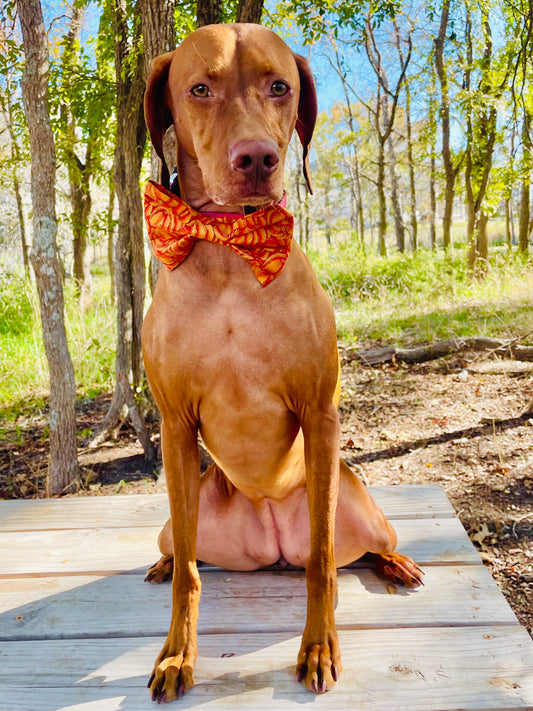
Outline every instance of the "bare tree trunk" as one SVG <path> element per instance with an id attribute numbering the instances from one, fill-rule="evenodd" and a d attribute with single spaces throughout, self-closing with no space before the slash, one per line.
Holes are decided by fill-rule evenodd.
<path id="1" fill-rule="evenodd" d="M 11 103 L 11 94 L 9 85 L 6 91 L 0 94 L 0 103 L 4 116 L 10 139 L 10 147 L 12 167 L 12 175 L 13 189 L 16 201 L 22 254 L 23 259 L 24 271 L 27 279 L 30 277 L 30 266 L 28 246 L 27 247 L 24 213 L 17 166 L 21 164 L 21 156 L 16 134 L 14 128 L 13 107 Z"/>
<path id="2" fill-rule="evenodd" d="M 418 230 L 417 209 L 416 190 L 415 171 L 413 153 L 412 126 L 411 122 L 410 89 L 409 85 L 406 81 L 405 87 L 406 91 L 406 110 L 407 132 L 407 152 L 409 176 L 410 212 L 411 240 L 412 251 L 416 251 L 418 247 Z"/>
<path id="3" fill-rule="evenodd" d="M 482 9 L 482 24 L 484 44 L 483 63 L 479 85 L 475 93 L 487 98 L 487 105 L 483 107 L 476 106 L 475 110 L 471 103 L 467 110 L 467 140 L 465 182 L 468 205 L 468 217 L 467 238 L 469 246 L 468 263 L 470 270 L 479 278 L 485 277 L 488 267 L 488 252 L 487 227 L 488 218 L 483 209 L 484 202 L 491 172 L 497 128 L 497 112 L 492 99 L 496 91 L 491 82 L 492 37 L 488 14 Z M 464 82 L 466 91 L 471 92 L 471 68 L 473 64 L 473 49 L 472 26 L 470 12 L 467 7 L 466 20 L 466 35 L 467 59 Z M 502 89 L 506 79 L 499 88 Z"/>
<path id="4" fill-rule="evenodd" d="M 400 253 L 405 253 L 405 227 L 403 219 L 401 203 L 399 192 L 399 185 L 398 176 L 396 168 L 397 160 L 391 133 L 388 140 L 389 166 L 389 170 L 391 186 L 391 200 L 393 211 L 395 230 L 397 248 Z"/>
<path id="5" fill-rule="evenodd" d="M 48 42 L 39 0 L 16 0 L 24 42 L 25 66 L 22 90 L 31 146 L 31 178 L 34 232 L 31 259 L 36 278 L 40 302 L 44 342 L 50 373 L 50 443 L 49 490 L 53 495 L 63 492 L 80 474 L 77 458 L 74 370 L 68 349 L 64 321 L 64 301 L 56 240 L 57 222 L 55 207 L 55 178 L 56 172 L 55 149 L 47 102 L 49 65 Z"/>
<path id="6" fill-rule="evenodd" d="M 260 24 L 264 4 L 264 0 L 239 0 L 236 16 L 236 22 L 251 23 Z"/>
<path id="7" fill-rule="evenodd" d="M 430 247 L 432 251 L 436 251 L 436 212 L 437 208 L 436 193 L 436 176 L 435 153 L 432 145 L 431 149 L 430 170 L 430 184 L 429 188 L 430 194 Z"/>
<path id="8" fill-rule="evenodd" d="M 111 303 L 114 304 L 116 296 L 115 272 L 114 265 L 114 242 L 115 224 L 114 215 L 115 193 L 115 187 L 112 170 L 109 175 L 109 196 L 106 225 L 107 233 L 107 258 L 110 277 L 110 291 Z"/>
<path id="9" fill-rule="evenodd" d="M 125 0 L 115 0 L 114 28 L 115 46 L 115 63 L 117 86 L 117 134 L 113 173 L 119 208 L 118 234 L 115 249 L 115 267 L 117 310 L 117 346 L 115 370 L 116 377 L 115 388 L 109 410 L 90 444 L 92 448 L 101 443 L 119 420 L 129 414 L 147 460 L 155 460 L 155 452 L 133 394 L 141 382 L 141 332 L 145 291 L 145 272 L 142 204 L 139 186 L 140 172 L 146 137 L 146 128 L 143 112 L 143 99 L 145 83 L 143 76 L 143 56 L 137 54 L 139 23 L 134 23 L 134 36 L 129 47 L 128 43 L 129 33 Z M 137 4 L 134 12 L 140 13 Z"/>
<path id="10" fill-rule="evenodd" d="M 439 32 L 434 41 L 435 51 L 435 62 L 441 90 L 442 149 L 442 153 L 445 176 L 445 199 L 443 221 L 443 245 L 446 252 L 451 246 L 451 228 L 455 190 L 456 170 L 453 163 L 450 140 L 450 103 L 448 78 L 444 60 L 444 47 L 448 25 L 450 0 L 443 0 L 441 14 Z"/>
<path id="11" fill-rule="evenodd" d="M 348 126 L 350 130 L 351 138 L 350 144 L 353 152 L 353 165 L 349 165 L 352 198 L 351 213 L 351 221 L 352 229 L 356 230 L 358 241 L 362 252 L 365 252 L 364 227 L 364 217 L 362 195 L 359 160 L 356 140 L 355 121 L 350 100 L 349 91 L 349 87 L 338 50 L 337 44 L 333 42 L 333 47 L 335 54 L 336 63 L 330 62 L 341 80 L 345 97 L 348 121 Z"/>
<path id="12" fill-rule="evenodd" d="M 522 163 L 522 174 L 519 219 L 519 237 L 518 239 L 520 252 L 524 255 L 529 254 L 530 216 L 530 188 L 531 172 L 532 150 L 531 127 L 531 116 L 526 105 L 524 99 L 524 117 L 522 127 L 522 148 L 523 152 Z"/>
<path id="13" fill-rule="evenodd" d="M 146 82 L 150 72 L 151 60 L 161 54 L 171 51 L 175 48 L 175 18 L 176 0 L 141 0 L 141 10 L 144 56 L 144 77 Z M 149 283 L 152 294 L 161 270 L 161 263 L 154 256 L 150 249 Z M 151 179 L 161 182 L 161 168 L 160 161 L 152 145 L 151 150 Z"/>
<path id="14" fill-rule="evenodd" d="M 198 0 L 197 5 L 197 27 L 201 27 L 207 25 L 216 24 L 222 21 L 222 16 L 223 4 L 222 0 Z"/>
<path id="15" fill-rule="evenodd" d="M 506 245 L 510 253 L 512 249 L 512 242 L 511 219 L 511 198 L 509 195 L 505 200 L 505 223 L 506 241 Z"/>
<path id="16" fill-rule="evenodd" d="M 365 25 L 364 42 L 365 48 L 370 64 L 376 75 L 378 87 L 376 99 L 376 107 L 373 111 L 376 134 L 378 142 L 378 175 L 377 184 L 379 208 L 379 227 L 378 238 L 379 252 L 381 256 L 386 256 L 386 204 L 384 188 L 385 168 L 385 145 L 392 132 L 401 88 L 405 79 L 406 71 L 412 54 L 412 39 L 410 33 L 407 37 L 407 55 L 404 60 L 400 52 L 401 64 L 401 72 L 398 78 L 394 91 L 390 90 L 388 80 L 382 62 L 382 58 L 376 43 L 370 19 L 368 16 Z M 391 98 L 390 113 L 388 99 Z"/>
<path id="17" fill-rule="evenodd" d="M 378 167 L 377 184 L 379 213 L 378 228 L 378 253 L 383 257 L 387 256 L 386 238 L 387 224 L 387 215 L 385 191 L 385 144 L 380 135 L 378 145 L 378 159 L 377 163 Z"/>
<path id="18" fill-rule="evenodd" d="M 417 227 L 416 192 L 413 153 L 412 129 L 411 120 L 411 107 L 410 84 L 405 76 L 404 82 L 406 102 L 405 106 L 406 118 L 407 140 L 407 152 L 409 179 L 410 213 L 410 217 L 411 231 L 410 235 L 412 251 L 416 251 L 418 239 L 417 234 Z M 403 67 L 404 59 L 401 44 L 401 36 L 398 24 L 394 21 L 396 44 L 401 64 Z"/>
<path id="19" fill-rule="evenodd" d="M 432 94 L 429 100 L 429 132 L 430 154 L 430 177 L 429 186 L 430 206 L 429 227 L 430 247 L 432 251 L 436 250 L 437 245 L 436 232 L 436 214 L 437 210 L 436 187 L 436 160 L 435 149 L 436 127 L 435 115 L 436 111 L 436 103 Z M 432 77 L 432 86 L 434 86 L 434 77 Z"/>

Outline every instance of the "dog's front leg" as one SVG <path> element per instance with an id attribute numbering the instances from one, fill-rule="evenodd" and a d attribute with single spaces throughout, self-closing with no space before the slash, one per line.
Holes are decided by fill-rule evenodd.
<path id="1" fill-rule="evenodd" d="M 174 569 L 172 587 L 172 614 L 170 628 L 167 639 L 155 663 L 153 672 L 148 684 L 152 698 L 160 703 L 169 702 L 179 697 L 194 685 L 193 670 L 197 655 L 196 628 L 201 585 L 196 563 L 196 537 L 197 531 L 200 467 L 196 425 L 165 417 L 161 426 L 163 461 L 167 483 L 171 515 L 174 558 Z"/>
<path id="2" fill-rule="evenodd" d="M 304 437 L 307 490 L 311 528 L 311 540 L 310 557 L 307 567 L 307 617 L 297 664 L 297 676 L 307 689 L 316 693 L 322 693 L 331 689 L 342 669 L 334 615 L 334 606 L 337 589 L 336 571 L 334 553 L 334 525 L 339 482 L 339 422 L 336 408 L 333 404 L 324 411 L 315 411 L 301 419 Z"/>

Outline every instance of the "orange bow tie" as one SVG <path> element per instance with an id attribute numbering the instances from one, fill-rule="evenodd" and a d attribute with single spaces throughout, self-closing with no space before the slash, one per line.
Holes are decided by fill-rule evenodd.
<path id="1" fill-rule="evenodd" d="M 248 262 L 254 274 L 264 287 L 281 272 L 290 253 L 293 228 L 293 216 L 279 204 L 271 204 L 250 214 L 237 217 L 226 215 L 216 216 L 196 211 L 175 195 L 153 181 L 149 181 L 145 187 L 144 208 L 149 237 L 156 257 L 171 271 L 185 260 L 192 250 L 197 238 L 228 246 Z"/>

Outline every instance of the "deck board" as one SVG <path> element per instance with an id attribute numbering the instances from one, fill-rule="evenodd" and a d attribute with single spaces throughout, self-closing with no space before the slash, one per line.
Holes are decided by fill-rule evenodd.
<path id="1" fill-rule="evenodd" d="M 3 501 L 0 522 L 0 531 L 18 531 L 132 527 L 161 526 L 169 516 L 168 497 L 164 494 L 149 495 L 77 497 L 57 499 Z M 388 519 L 439 518 L 454 517 L 454 511 L 442 488 L 436 485 L 415 485 L 407 487 L 391 486 L 370 486 L 369 490 L 378 504 L 383 510 Z"/>
<path id="2" fill-rule="evenodd" d="M 533 642 L 520 625 L 469 540 L 440 487 L 428 486 L 372 487 L 372 492 L 399 533 L 399 549 L 415 557 L 426 570 L 426 586 L 411 592 L 381 580 L 369 567 L 340 570 L 337 615 L 344 670 L 333 692 L 316 698 L 294 680 L 294 666 L 305 615 L 306 588 L 304 572 L 271 570 L 245 574 L 205 568 L 201 573 L 203 587 L 199 621 L 199 653 L 195 688 L 171 708 L 213 710 L 287 710 L 312 702 L 314 710 L 331 709 L 439 711 L 533 709 Z M 129 496 L 0 502 L 0 711 L 133 711 L 155 709 L 144 686 L 165 636 L 170 618 L 171 585 L 152 586 L 142 581 L 146 567 L 157 558 L 156 535 L 169 510 L 164 495 Z"/>
<path id="3" fill-rule="evenodd" d="M 396 711 L 403 706 L 414 711 L 432 711 L 436 709 L 529 709 L 533 693 L 533 653 L 526 631 L 517 626 L 489 628 L 459 628 L 341 631 L 339 637 L 345 660 L 341 680 L 330 694 L 312 698 L 294 678 L 294 663 L 299 647 L 299 637 L 288 634 L 204 635 L 199 638 L 199 656 L 195 677 L 197 686 L 174 707 L 182 709 L 284 709 L 297 708 L 308 701 L 316 709 L 351 709 Z M 67 709 L 82 698 L 93 711 L 88 702 L 108 695 L 108 709 L 154 709 L 146 698 L 146 670 L 159 650 L 161 638 L 129 639 L 5 643 L 6 654 L 0 666 L 0 683 L 24 690 L 26 709 L 53 709 L 41 702 L 50 697 Z M 46 660 L 46 664 L 35 664 L 30 678 L 25 674 L 29 659 Z M 121 696 L 120 689 L 124 690 L 124 698 L 114 706 L 111 700 Z M 2 689 L 1 703 L 11 700 Z"/>
<path id="4" fill-rule="evenodd" d="M 0 581 L 0 640 L 63 638 L 85 635 L 103 637 L 165 635 L 170 624 L 171 602 L 170 584 L 149 585 L 138 575 L 100 577 L 73 576 Z M 340 571 L 338 581 L 339 590 L 336 618 L 338 629 L 384 628 L 430 626 L 464 626 L 485 624 L 489 619 L 493 625 L 516 624 L 516 618 L 493 582 L 489 572 L 483 566 L 457 566 L 451 570 L 436 566 L 427 568 L 425 586 L 416 590 L 409 590 L 389 584 L 369 569 Z M 281 629 L 296 633 L 303 629 L 306 609 L 306 585 L 304 572 L 267 573 L 263 572 L 245 574 L 214 571 L 202 574 L 202 592 L 198 625 L 199 634 L 241 632 L 273 632 Z M 101 616 L 100 609 L 113 610 L 113 614 Z"/>
<path id="5" fill-rule="evenodd" d="M 43 531 L 0 532 L 0 577 L 28 574 L 68 574 L 91 573 L 106 574 L 144 571 L 158 559 L 157 537 L 161 527 L 145 527 L 135 528 L 101 528 L 45 531 L 47 545 L 43 547 Z M 420 565 L 435 564 L 479 564 L 480 558 L 466 536 L 463 528 L 457 519 L 401 519 L 394 522 L 398 537 L 398 550 L 416 559 Z"/>

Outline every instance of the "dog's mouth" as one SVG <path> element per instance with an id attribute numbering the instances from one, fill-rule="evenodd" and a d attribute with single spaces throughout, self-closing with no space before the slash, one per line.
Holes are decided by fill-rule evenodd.
<path id="1" fill-rule="evenodd" d="M 274 181 L 269 178 L 260 182 L 254 181 L 242 181 L 236 182 L 222 186 L 218 189 L 208 191 L 212 200 L 217 204 L 222 205 L 232 205 L 260 207 L 280 200 L 283 196 L 283 185 L 281 181 Z"/>

